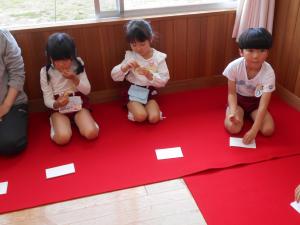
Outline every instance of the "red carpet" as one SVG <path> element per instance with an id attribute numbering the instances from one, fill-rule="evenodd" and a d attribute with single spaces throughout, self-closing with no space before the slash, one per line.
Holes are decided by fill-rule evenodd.
<path id="1" fill-rule="evenodd" d="M 300 156 L 293 156 L 291 157 L 278 159 L 244 166 L 240 166 L 223 170 L 201 173 L 193 176 L 189 176 L 184 179 L 199 207 L 208 225 L 300 225 L 300 214 L 295 211 L 289 204 L 294 201 L 294 191 L 297 185 L 300 184 Z"/>
<path id="2" fill-rule="evenodd" d="M 27 150 L 22 154 L 14 158 L 0 158 L 0 182 L 9 181 L 8 193 L 0 196 L 0 213 L 91 195 L 180 177 L 212 168 L 223 168 L 238 164 L 250 163 L 282 156 L 300 153 L 298 129 L 298 125 L 300 120 L 299 113 L 277 98 L 272 99 L 271 111 L 275 118 L 277 130 L 272 138 L 256 137 L 257 149 L 234 149 L 229 147 L 229 136 L 224 129 L 223 124 L 227 92 L 226 87 L 222 87 L 165 95 L 161 96 L 160 102 L 164 115 L 168 118 L 156 125 L 131 123 L 127 119 L 127 114 L 118 102 L 95 105 L 93 113 L 101 128 L 100 136 L 97 140 L 89 142 L 80 137 L 75 128 L 72 140 L 68 146 L 60 147 L 51 142 L 49 136 L 49 121 L 46 113 L 39 113 L 31 114 L 30 120 L 29 143 Z M 45 180 L 45 169 L 51 167 L 67 164 L 73 162 L 77 173 L 49 180 Z M 180 146 L 183 152 L 184 158 L 158 161 L 155 155 L 155 148 L 166 148 Z"/>

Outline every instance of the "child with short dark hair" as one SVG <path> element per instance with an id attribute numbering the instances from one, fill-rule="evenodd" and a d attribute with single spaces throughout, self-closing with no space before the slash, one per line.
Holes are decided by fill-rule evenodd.
<path id="1" fill-rule="evenodd" d="M 272 117 L 268 110 L 268 106 L 271 98 L 272 93 L 275 89 L 275 74 L 270 64 L 265 61 L 268 56 L 269 50 L 272 46 L 272 36 L 265 28 L 250 28 L 241 34 L 238 41 L 239 46 L 239 50 L 241 57 L 230 63 L 226 68 L 222 74 L 228 78 L 228 106 L 226 110 L 225 127 L 230 134 L 235 134 L 241 131 L 244 121 L 244 116 L 250 116 L 254 122 L 251 128 L 245 134 L 242 141 L 246 144 L 250 144 L 255 138 L 259 131 L 265 136 L 269 136 L 273 134 L 275 125 Z"/>
<path id="2" fill-rule="evenodd" d="M 42 88 L 45 105 L 51 110 L 50 122 L 51 128 L 50 138 L 56 143 L 60 145 L 68 143 L 72 136 L 71 123 L 73 120 L 79 129 L 81 135 L 88 139 L 93 139 L 98 136 L 99 128 L 97 124 L 94 120 L 89 110 L 90 109 L 87 96 L 90 93 L 91 87 L 85 71 L 82 59 L 76 56 L 76 47 L 72 38 L 67 33 L 55 33 L 49 36 L 46 48 L 47 60 L 47 65 L 41 69 L 40 76 L 41 90 Z"/>
<path id="3" fill-rule="evenodd" d="M 130 45 L 132 51 L 126 51 L 125 58 L 121 63 L 113 68 L 111 74 L 113 81 L 123 81 L 124 79 L 129 82 L 130 86 L 128 93 L 127 103 L 128 113 L 128 119 L 133 121 L 142 122 L 147 120 L 151 123 L 157 123 L 161 118 L 161 114 L 159 106 L 155 99 L 157 92 L 156 88 L 164 87 L 169 79 L 169 71 L 165 60 L 167 55 L 150 47 L 154 37 L 154 35 L 150 23 L 144 20 L 131 20 L 126 27 L 126 39 Z"/>

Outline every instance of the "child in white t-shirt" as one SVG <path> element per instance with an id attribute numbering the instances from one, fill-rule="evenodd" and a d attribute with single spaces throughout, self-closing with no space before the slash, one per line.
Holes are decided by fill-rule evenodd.
<path id="1" fill-rule="evenodd" d="M 150 23 L 144 20 L 131 20 L 126 27 L 126 38 L 131 47 L 131 51 L 126 51 L 125 58 L 121 63 L 113 68 L 111 72 L 112 79 L 115 81 L 124 81 L 124 78 L 129 84 L 128 95 L 126 95 L 126 102 L 128 110 L 128 119 L 133 121 L 142 122 L 147 120 L 151 123 L 157 123 L 161 118 L 161 114 L 159 106 L 155 99 L 157 92 L 156 88 L 164 87 L 169 79 L 169 71 L 165 60 L 167 55 L 158 51 L 150 46 L 153 40 L 154 35 Z"/>
<path id="2" fill-rule="evenodd" d="M 266 62 L 265 61 L 268 56 L 269 50 L 272 46 L 272 36 L 265 28 L 250 28 L 243 32 L 239 38 L 238 44 L 241 57 L 230 63 L 226 68 L 222 74 L 228 78 L 228 106 L 226 110 L 225 127 L 230 134 L 235 134 L 241 131 L 244 121 L 244 116 L 247 115 L 251 117 L 254 122 L 251 128 L 245 134 L 242 141 L 246 144 L 252 143 L 259 131 L 265 136 L 269 136 L 273 134 L 274 130 L 274 122 L 272 117 L 268 110 L 268 106 L 271 98 L 272 93 L 275 89 L 275 75 L 271 65 Z"/>

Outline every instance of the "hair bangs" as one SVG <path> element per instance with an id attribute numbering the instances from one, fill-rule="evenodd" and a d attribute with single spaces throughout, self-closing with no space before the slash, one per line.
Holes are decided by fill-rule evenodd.
<path id="1" fill-rule="evenodd" d="M 46 49 L 48 57 L 49 57 L 53 60 L 70 59 L 74 59 L 76 56 L 76 50 L 75 45 L 72 39 L 67 35 L 63 33 L 59 33 L 52 36 L 50 37 Z"/>
<path id="2" fill-rule="evenodd" d="M 266 29 L 262 28 L 251 28 L 241 34 L 239 38 L 239 48 L 242 49 L 270 49 L 272 46 L 272 37 L 271 35 Z"/>
<path id="3" fill-rule="evenodd" d="M 143 42 L 149 39 L 148 36 L 145 35 L 145 32 L 140 29 L 136 28 L 132 29 L 127 35 L 126 38 L 129 43 L 132 43 L 137 41 L 139 42 Z"/>
<path id="4" fill-rule="evenodd" d="M 52 60 L 58 60 L 67 59 L 71 59 L 73 58 L 73 54 L 72 53 L 70 50 L 70 49 L 65 48 L 61 48 L 61 45 L 60 48 L 55 48 L 51 51 L 48 52 L 50 57 L 51 57 Z"/>

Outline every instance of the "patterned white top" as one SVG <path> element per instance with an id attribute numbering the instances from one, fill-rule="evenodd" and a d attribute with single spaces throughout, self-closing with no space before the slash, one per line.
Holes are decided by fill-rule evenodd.
<path id="1" fill-rule="evenodd" d="M 148 59 L 144 59 L 141 55 L 133 51 L 126 51 L 125 58 L 121 63 L 113 68 L 111 72 L 112 79 L 115 81 L 123 81 L 126 77 L 126 80 L 133 84 L 136 84 L 142 86 L 148 86 L 161 87 L 165 86 L 169 79 L 170 78 L 168 68 L 165 60 L 167 55 L 154 49 L 153 48 L 153 53 L 152 57 Z M 121 66 L 133 58 L 140 66 L 145 68 L 152 72 L 153 76 L 153 80 L 149 80 L 144 76 L 138 74 L 138 70 L 130 70 L 125 73 L 121 71 Z"/>
<path id="2" fill-rule="evenodd" d="M 50 81 L 48 83 L 47 78 L 46 71 L 46 67 L 43 67 L 40 72 L 40 81 L 41 87 L 43 94 L 44 102 L 47 107 L 53 109 L 53 105 L 55 101 L 54 96 L 54 95 L 58 95 L 62 94 L 66 92 L 75 92 L 79 91 L 85 95 L 89 94 L 91 90 L 91 86 L 86 73 L 85 71 L 77 75 L 80 81 L 78 85 L 79 86 L 75 86 L 72 80 L 68 79 L 65 78 L 59 71 L 52 67 L 51 66 L 48 72 L 48 73 L 50 77 Z M 71 68 L 74 72 L 76 69 L 76 64 L 73 64 Z M 83 62 L 79 57 L 78 59 L 79 61 Z"/>

